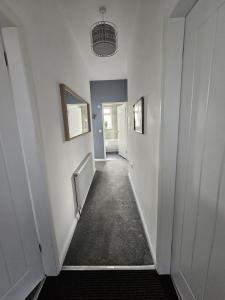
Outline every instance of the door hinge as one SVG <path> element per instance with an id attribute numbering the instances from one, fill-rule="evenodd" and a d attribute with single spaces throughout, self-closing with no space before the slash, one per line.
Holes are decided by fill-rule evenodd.
<path id="1" fill-rule="evenodd" d="M 7 54 L 4 50 L 4 56 L 6 65 L 8 68 L 8 59 Z"/>
<path id="2" fill-rule="evenodd" d="M 39 243 L 38 247 L 39 245 L 39 250 L 42 254 L 42 247 L 40 243 Z"/>

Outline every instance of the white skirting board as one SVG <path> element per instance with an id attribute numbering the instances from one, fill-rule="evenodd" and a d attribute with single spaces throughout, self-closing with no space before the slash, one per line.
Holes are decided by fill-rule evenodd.
<path id="1" fill-rule="evenodd" d="M 95 162 L 104 162 L 108 159 L 95 159 Z"/>
<path id="2" fill-rule="evenodd" d="M 141 219 L 145 233 L 147 240 L 152 256 L 155 266 L 156 264 L 156 254 L 154 250 L 153 252 L 153 247 L 151 241 L 147 228 L 147 227 L 142 210 L 140 204 L 139 200 L 136 193 L 133 182 L 132 181 L 130 173 L 129 172 L 128 176 L 132 189 L 134 196 L 138 209 Z"/>
<path id="3" fill-rule="evenodd" d="M 64 246 L 59 259 L 60 259 L 60 263 L 61 267 L 62 268 L 64 260 L 70 245 L 72 239 L 76 228 L 76 226 L 80 216 L 78 212 L 72 223 L 69 231 L 65 242 L 64 245 Z"/>
<path id="4" fill-rule="evenodd" d="M 181 295 L 178 289 L 179 288 L 177 288 L 172 276 L 171 275 L 171 279 L 175 290 L 178 298 L 180 300 L 184 300 Z"/>

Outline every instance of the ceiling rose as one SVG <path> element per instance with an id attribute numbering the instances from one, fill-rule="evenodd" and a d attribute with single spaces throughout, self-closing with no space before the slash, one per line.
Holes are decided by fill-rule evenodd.
<path id="1" fill-rule="evenodd" d="M 99 8 L 99 11 L 102 16 L 102 21 L 97 22 L 92 25 L 91 30 L 91 47 L 95 55 L 101 57 L 108 57 L 114 55 L 118 50 L 117 34 L 117 30 L 116 26 L 112 22 L 108 22 L 104 20 L 104 16 L 106 12 L 106 8 L 103 6 Z"/>

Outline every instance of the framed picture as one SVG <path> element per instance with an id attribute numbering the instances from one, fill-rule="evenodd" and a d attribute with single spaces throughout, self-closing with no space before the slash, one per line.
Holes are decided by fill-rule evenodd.
<path id="1" fill-rule="evenodd" d="M 142 97 L 133 105 L 134 121 L 134 130 L 139 133 L 142 134 L 144 134 L 144 97 Z"/>
<path id="2" fill-rule="evenodd" d="M 90 132 L 91 128 L 90 127 L 90 111 L 89 104 L 82 98 L 64 84 L 60 84 L 60 89 L 62 106 L 63 118 L 64 122 L 65 140 L 68 141 L 79 136 L 84 134 Z"/>

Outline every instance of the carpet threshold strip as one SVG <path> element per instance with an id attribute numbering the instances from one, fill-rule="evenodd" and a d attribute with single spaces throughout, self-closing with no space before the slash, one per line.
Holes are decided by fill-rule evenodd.
<path id="1" fill-rule="evenodd" d="M 62 267 L 62 271 L 80 271 L 85 270 L 89 271 L 108 270 L 145 270 L 155 270 L 155 265 L 143 265 L 125 266 L 118 265 L 112 266 L 100 266 L 96 265 L 98 266 L 64 266 Z"/>

